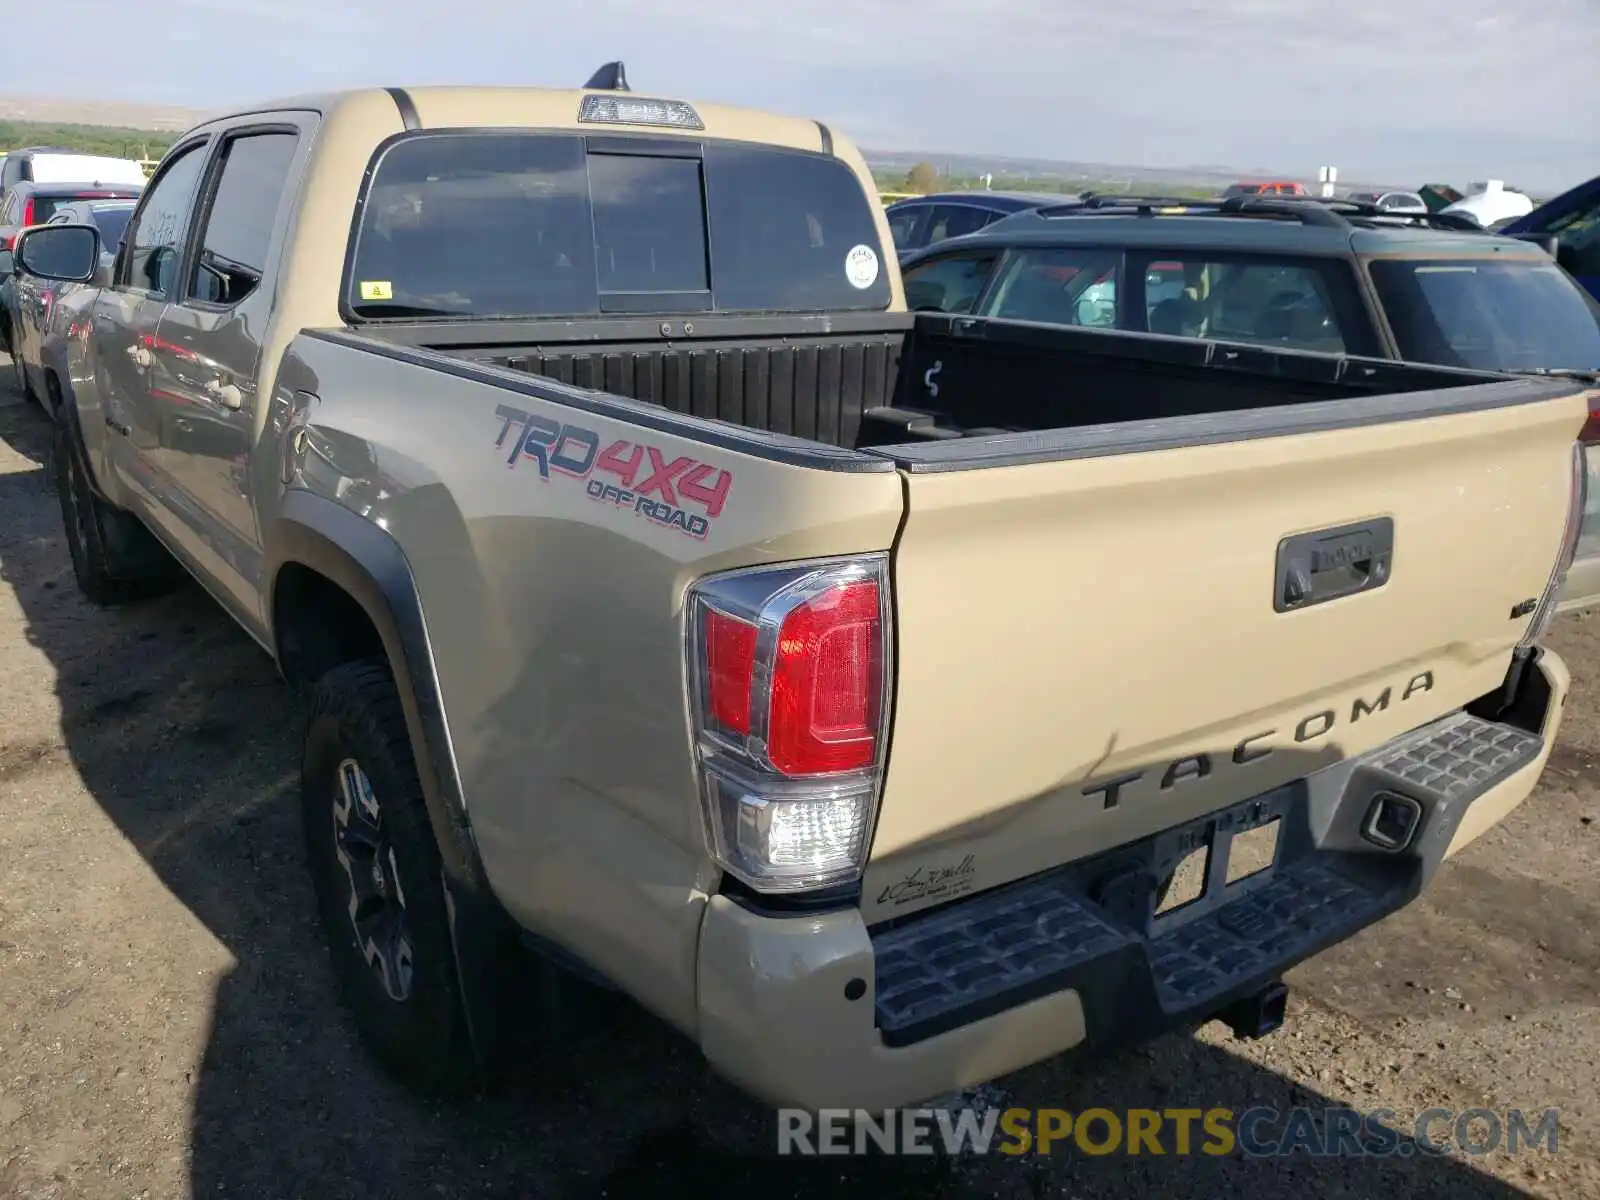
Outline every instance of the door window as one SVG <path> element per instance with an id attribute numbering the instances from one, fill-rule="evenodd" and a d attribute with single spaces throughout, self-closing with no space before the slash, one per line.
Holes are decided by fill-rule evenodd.
<path id="1" fill-rule="evenodd" d="M 154 298 L 164 298 L 172 294 L 195 201 L 196 188 L 205 160 L 205 143 L 199 143 L 180 151 L 154 182 L 145 196 L 130 236 L 125 239 L 127 251 L 119 282 L 130 289 L 145 292 Z"/>
<path id="2" fill-rule="evenodd" d="M 1117 251 L 1089 248 L 1040 248 L 1015 252 L 986 310 L 989 316 L 1058 325 L 1111 328 L 1116 322 L 1117 273 L 1121 255 Z"/>
<path id="3" fill-rule="evenodd" d="M 923 262 L 906 271 L 903 280 L 907 306 L 910 310 L 962 314 L 971 313 L 995 262 L 996 254 L 970 255 L 952 255 Z"/>
<path id="4" fill-rule="evenodd" d="M 221 168 L 204 222 L 202 236 L 189 287 L 189 298 L 203 304 L 231 307 L 253 292 L 262 279 L 279 204 L 287 185 L 298 136 L 286 130 L 240 135 L 227 141 L 222 151 Z"/>
<path id="5" fill-rule="evenodd" d="M 1265 260 L 1243 261 L 1212 261 L 1170 258 L 1148 264 L 1145 276 L 1145 303 L 1147 330 L 1153 333 L 1342 354 L 1348 350 L 1328 284 L 1320 271 L 1310 266 Z"/>
<path id="6" fill-rule="evenodd" d="M 892 239 L 896 249 L 902 251 L 921 247 L 923 243 L 916 235 L 920 224 L 928 209 L 926 205 L 914 205 L 895 209 L 889 216 L 889 223 Z"/>
<path id="7" fill-rule="evenodd" d="M 951 205 L 935 207 L 930 215 L 927 244 L 931 245 L 943 240 L 976 232 L 992 222 L 999 215 L 983 209 L 968 205 Z"/>

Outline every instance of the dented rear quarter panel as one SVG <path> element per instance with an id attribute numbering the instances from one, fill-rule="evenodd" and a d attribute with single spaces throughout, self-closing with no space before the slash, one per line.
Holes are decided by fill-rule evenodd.
<path id="1" fill-rule="evenodd" d="M 550 392 L 602 405 L 607 413 L 572 407 L 509 390 L 529 377 L 504 371 L 505 388 L 308 335 L 294 343 L 278 393 L 277 427 L 295 389 L 321 396 L 308 414 L 306 450 L 293 483 L 357 510 L 390 533 L 405 554 L 422 600 L 446 721 L 470 818 L 491 887 L 521 924 L 570 948 L 681 1027 L 694 1025 L 694 954 L 702 905 L 716 876 L 706 846 L 687 723 L 683 602 L 688 584 L 710 571 L 796 559 L 888 550 L 903 514 L 903 484 L 889 462 L 796 442 L 791 449 L 856 470 L 780 461 L 640 424 L 663 415 L 629 401 L 549 384 Z M 703 535 L 647 517 L 614 497 L 589 494 L 616 478 L 596 469 L 574 474 L 586 441 L 602 450 L 618 440 L 644 447 L 637 491 L 653 466 L 689 459 L 710 486 L 728 474 L 721 510 L 679 494 L 692 465 L 674 473 L 676 509 L 706 519 Z M 518 447 L 528 416 L 578 429 L 555 463 Z M 730 427 L 685 420 L 683 428 L 728 437 Z"/>

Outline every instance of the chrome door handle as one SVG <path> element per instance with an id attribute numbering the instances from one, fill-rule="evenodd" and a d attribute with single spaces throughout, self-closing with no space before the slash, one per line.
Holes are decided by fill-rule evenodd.
<path id="1" fill-rule="evenodd" d="M 207 396 L 221 406 L 230 410 L 238 410 L 242 405 L 242 395 L 239 388 L 235 384 L 223 382 L 217 379 L 212 379 L 206 383 L 204 389 Z"/>

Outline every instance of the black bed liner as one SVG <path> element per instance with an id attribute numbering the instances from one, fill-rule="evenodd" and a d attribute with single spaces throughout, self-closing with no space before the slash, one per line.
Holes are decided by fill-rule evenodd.
<path id="1" fill-rule="evenodd" d="M 1295 432 L 1309 420 L 1325 422 L 1330 402 L 1449 390 L 1508 379 L 1484 372 L 1146 334 L 932 314 L 853 314 L 830 317 L 761 316 L 520 322 L 402 322 L 363 325 L 355 335 L 660 405 L 666 410 L 848 449 L 902 448 L 909 469 L 946 469 L 973 455 L 972 437 L 986 437 L 983 465 L 1033 456 L 1060 457 L 1066 443 L 1096 445 L 1116 426 L 1119 451 L 1159 448 L 1196 419 L 1221 420 L 1218 433 L 1233 437 Z M 1524 386 L 1485 391 L 1479 407 L 1532 399 Z M 1383 418 L 1387 408 L 1353 404 L 1348 415 L 1359 424 Z M 1408 407 L 1425 416 L 1430 405 L 1419 396 Z"/>

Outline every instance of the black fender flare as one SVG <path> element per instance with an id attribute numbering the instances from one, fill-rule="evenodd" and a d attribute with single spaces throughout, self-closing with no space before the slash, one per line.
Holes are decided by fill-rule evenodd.
<path id="1" fill-rule="evenodd" d="M 448 733 L 425 617 L 413 572 L 398 542 L 375 524 L 330 499 L 303 490 L 286 492 L 277 518 L 268 526 L 262 577 L 270 604 L 281 568 L 293 562 L 321 574 L 355 600 L 378 632 L 401 702 L 429 818 L 443 865 L 442 889 L 447 908 L 457 980 L 480 1077 L 493 1080 L 508 1033 L 517 1020 L 503 983 L 520 944 L 520 928 L 491 890 L 471 827 Z M 268 616 L 274 651 L 277 655 L 276 612 Z"/>
<path id="2" fill-rule="evenodd" d="M 487 881 L 470 824 L 446 724 L 428 631 L 414 575 L 401 547 L 384 529 L 337 503 L 308 491 L 291 490 L 285 494 L 279 513 L 267 530 L 262 578 L 270 605 L 281 569 L 292 562 L 319 573 L 352 597 L 376 628 L 393 675 L 407 725 L 430 820 L 450 884 L 469 895 L 487 897 Z M 269 611 L 267 617 L 277 654 L 277 612 Z"/>

